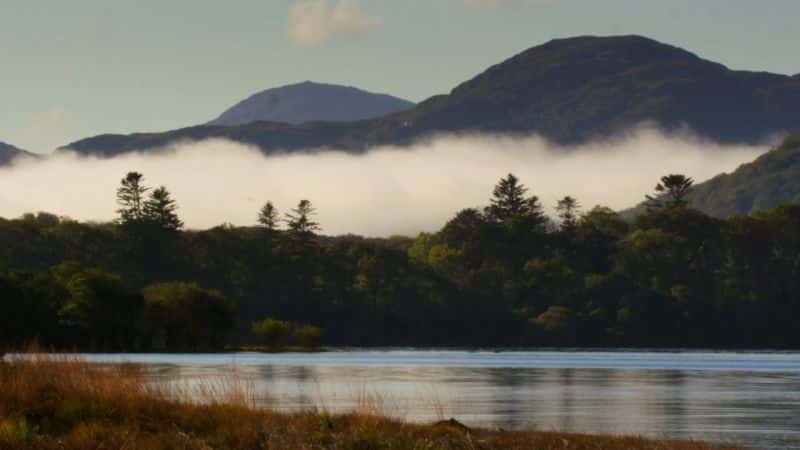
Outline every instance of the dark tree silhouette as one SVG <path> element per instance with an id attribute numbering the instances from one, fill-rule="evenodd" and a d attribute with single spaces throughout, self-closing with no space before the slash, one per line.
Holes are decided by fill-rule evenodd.
<path id="1" fill-rule="evenodd" d="M 279 225 L 279 213 L 277 209 L 271 201 L 269 201 L 260 209 L 258 216 L 258 223 L 268 230 L 273 231 L 277 229 Z"/>
<path id="2" fill-rule="evenodd" d="M 531 230 L 540 229 L 547 219 L 537 196 L 526 196 L 527 188 L 521 184 L 516 176 L 509 174 L 508 176 L 500 180 L 493 190 L 493 194 L 490 205 L 484 209 L 484 214 L 489 221 L 506 224 L 517 230 Z"/>
<path id="3" fill-rule="evenodd" d="M 144 195 L 150 189 L 143 185 L 144 177 L 141 173 L 135 172 L 130 172 L 121 180 L 121 184 L 117 191 L 117 203 L 120 207 L 117 211 L 119 216 L 118 221 L 123 224 L 129 224 L 143 221 L 145 217 L 144 208 Z"/>
<path id="4" fill-rule="evenodd" d="M 530 210 L 530 201 L 526 198 L 527 188 L 519 182 L 519 180 L 514 174 L 508 174 L 508 176 L 500 180 L 494 188 L 490 206 L 487 207 L 485 212 L 487 217 L 496 222 L 504 222 L 514 217 L 527 214 Z"/>
<path id="5" fill-rule="evenodd" d="M 691 191 L 694 180 L 681 174 L 671 174 L 661 178 L 660 182 L 655 186 L 655 195 L 646 195 L 648 209 L 675 208 L 680 208 L 684 207 L 688 204 L 686 198 Z"/>
<path id="6" fill-rule="evenodd" d="M 183 227 L 183 223 L 179 218 L 176 212 L 178 208 L 175 200 L 171 198 L 169 191 L 163 185 L 151 192 L 150 197 L 144 204 L 144 215 L 147 221 L 156 224 L 162 229 L 174 231 Z"/>
<path id="7" fill-rule="evenodd" d="M 570 231 L 576 229 L 578 222 L 578 216 L 580 208 L 579 202 L 574 198 L 570 196 L 565 196 L 563 199 L 559 200 L 556 209 L 557 214 L 561 222 L 561 228 L 565 231 Z"/>
<path id="8" fill-rule="evenodd" d="M 286 222 L 290 232 L 294 235 L 304 237 L 314 235 L 314 232 L 321 229 L 318 223 L 313 221 L 311 218 L 315 215 L 315 210 L 312 206 L 310 200 L 301 200 L 296 208 L 292 210 L 292 214 L 286 214 Z"/>

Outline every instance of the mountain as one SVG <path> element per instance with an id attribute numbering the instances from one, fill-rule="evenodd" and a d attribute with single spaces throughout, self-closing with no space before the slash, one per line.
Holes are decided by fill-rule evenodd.
<path id="1" fill-rule="evenodd" d="M 755 210 L 772 208 L 783 203 L 800 201 L 800 133 L 786 138 L 780 146 L 766 153 L 750 163 L 742 165 L 732 173 L 719 175 L 695 187 L 689 198 L 692 206 L 714 216 L 723 217 L 735 214 L 747 214 Z"/>
<path id="2" fill-rule="evenodd" d="M 255 94 L 230 108 L 208 125 L 242 125 L 260 121 L 295 124 L 315 121 L 346 122 L 375 118 L 412 108 L 414 103 L 388 95 L 371 93 L 351 87 L 308 82 L 266 90 Z"/>
<path id="3" fill-rule="evenodd" d="M 33 154 L 26 151 L 20 149 L 12 145 L 0 142 L 0 166 L 9 164 L 14 158 L 21 156 L 34 156 Z"/>
<path id="4" fill-rule="evenodd" d="M 260 147 L 265 152 L 326 147 L 359 152 L 379 144 L 403 145 L 425 136 L 445 132 L 481 132 L 538 133 L 557 143 L 574 144 L 621 131 L 645 121 L 652 122 L 667 130 L 688 127 L 701 135 L 722 143 L 755 143 L 770 135 L 800 129 L 800 78 L 774 74 L 731 70 L 681 49 L 639 36 L 583 37 L 555 40 L 521 53 L 458 86 L 448 94 L 432 97 L 409 110 L 378 118 L 353 122 L 311 122 L 295 125 L 260 122 L 232 127 L 198 126 L 162 133 L 141 133 L 129 135 L 104 135 L 68 144 L 68 148 L 81 153 L 105 155 L 157 148 L 176 140 L 226 138 Z"/>

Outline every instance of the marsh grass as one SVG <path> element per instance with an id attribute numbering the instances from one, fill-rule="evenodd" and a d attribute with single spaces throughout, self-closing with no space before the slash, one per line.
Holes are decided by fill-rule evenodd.
<path id="1" fill-rule="evenodd" d="M 167 383 L 155 382 L 146 382 L 146 392 L 152 397 L 169 400 L 185 404 L 204 405 L 233 405 L 246 407 L 252 409 L 257 409 L 270 404 L 270 400 L 268 396 L 258 393 L 252 379 L 235 367 L 231 373 L 221 376 L 207 377 L 197 380 L 189 379 L 185 380 L 181 379 L 171 380 Z M 142 380 L 141 371 L 137 372 L 136 377 Z"/>
<path id="2" fill-rule="evenodd" d="M 395 419 L 400 420 L 407 418 L 410 409 L 409 405 L 390 395 L 384 394 L 365 385 L 355 394 L 355 406 L 353 413 L 358 415 L 378 417 L 383 417 L 390 416 Z"/>
<path id="3" fill-rule="evenodd" d="M 8 358 L 0 364 L 0 449 L 64 449 L 69 450 L 116 449 L 377 449 L 605 449 L 686 450 L 733 449 L 737 447 L 626 437 L 610 437 L 544 432 L 513 432 L 469 429 L 452 420 L 430 425 L 416 425 L 385 418 L 381 413 L 392 406 L 378 393 L 365 391 L 352 414 L 334 415 L 324 411 L 289 414 L 256 408 L 256 396 L 252 384 L 235 376 L 231 379 L 170 386 L 166 388 L 147 382 L 139 367 L 132 365 L 92 365 L 76 357 L 29 353 Z"/>

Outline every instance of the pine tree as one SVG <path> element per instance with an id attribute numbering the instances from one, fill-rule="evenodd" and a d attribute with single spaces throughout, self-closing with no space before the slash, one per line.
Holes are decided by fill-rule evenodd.
<path id="1" fill-rule="evenodd" d="M 493 196 L 490 206 L 486 208 L 486 215 L 492 220 L 499 222 L 504 222 L 514 217 L 526 214 L 529 210 L 530 205 L 525 196 L 527 192 L 527 188 L 519 182 L 518 178 L 512 174 L 508 174 L 508 176 L 500 180 L 493 190 Z"/>
<path id="2" fill-rule="evenodd" d="M 512 222 L 517 223 L 527 223 L 534 227 L 544 224 L 546 220 L 542 206 L 537 196 L 526 197 L 528 189 L 520 183 L 518 178 L 512 174 L 508 174 L 508 176 L 500 180 L 494 188 L 490 206 L 485 209 L 485 215 L 489 220 L 500 223 Z"/>
<path id="3" fill-rule="evenodd" d="M 311 217 L 315 215 L 315 210 L 312 206 L 310 200 L 301 200 L 298 205 L 298 207 L 292 210 L 293 214 L 286 214 L 286 222 L 290 232 L 294 235 L 300 237 L 306 237 L 313 236 L 315 231 L 319 231 L 321 229 L 318 223 L 311 220 Z"/>
<path id="4" fill-rule="evenodd" d="M 135 172 L 129 172 L 121 181 L 121 185 L 117 190 L 117 202 L 120 207 L 117 211 L 119 215 L 118 222 L 122 224 L 128 224 L 141 222 L 145 219 L 144 208 L 144 195 L 150 189 L 143 185 L 144 177 L 141 173 Z"/>
<path id="5" fill-rule="evenodd" d="M 183 223 L 179 218 L 176 212 L 178 208 L 175 200 L 171 198 L 169 191 L 163 185 L 151 192 L 149 199 L 144 203 L 144 215 L 147 221 L 156 225 L 165 230 L 175 231 L 183 227 Z"/>
<path id="6" fill-rule="evenodd" d="M 269 231 L 274 231 L 278 229 L 279 223 L 279 213 L 277 209 L 271 201 L 269 201 L 260 209 L 258 217 L 258 223 Z"/>
<path id="7" fill-rule="evenodd" d="M 659 183 L 655 186 L 655 195 L 646 195 L 646 205 L 649 210 L 665 208 L 682 208 L 687 206 L 688 202 L 686 199 L 692 189 L 694 182 L 692 178 L 679 174 L 671 174 L 661 178 Z"/>
<path id="8" fill-rule="evenodd" d="M 580 207 L 580 205 L 576 199 L 570 196 L 565 196 L 563 199 L 559 200 L 556 209 L 558 216 L 561 221 L 561 228 L 565 231 L 570 231 L 576 228 L 578 220 L 578 214 Z"/>

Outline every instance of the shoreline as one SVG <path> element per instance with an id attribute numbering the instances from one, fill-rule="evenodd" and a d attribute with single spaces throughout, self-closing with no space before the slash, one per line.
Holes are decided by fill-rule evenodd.
<path id="1" fill-rule="evenodd" d="M 295 347 L 275 348 L 256 346 L 231 346 L 223 349 L 191 351 L 184 350 L 168 351 L 119 351 L 111 350 L 103 351 L 80 349 L 52 349 L 35 345 L 34 349 L 38 353 L 47 353 L 55 355 L 205 355 L 250 353 L 255 354 L 316 354 L 358 352 L 447 352 L 512 354 L 517 353 L 598 353 L 631 354 L 641 353 L 664 354 L 800 354 L 800 348 L 699 348 L 617 347 L 471 347 L 449 346 L 380 346 L 376 347 L 362 346 L 323 346 L 316 348 Z M 31 353 L 27 350 L 12 350 L 0 351 L 0 355 L 10 355 Z"/>
<path id="2" fill-rule="evenodd" d="M 318 448 L 375 449 L 383 448 L 400 449 L 434 448 L 439 449 L 564 449 L 571 450 L 596 449 L 731 450 L 743 448 L 735 445 L 656 439 L 628 436 L 607 436 L 556 432 L 493 430 L 467 427 L 455 419 L 443 419 L 429 424 L 416 424 L 388 418 L 380 414 L 377 405 L 366 402 L 347 414 L 331 414 L 324 410 L 295 413 L 282 413 L 256 407 L 255 398 L 245 383 L 232 382 L 224 385 L 209 384 L 167 391 L 148 387 L 141 374 L 135 367 L 121 365 L 99 368 L 79 358 L 30 354 L 28 359 L 0 362 L 0 384 L 6 388 L 0 391 L 0 449 L 30 449 L 143 448 L 228 449 L 232 450 Z"/>

